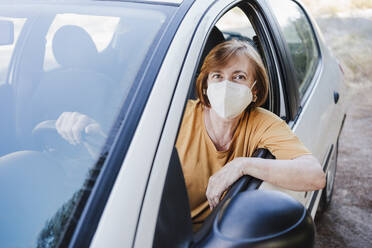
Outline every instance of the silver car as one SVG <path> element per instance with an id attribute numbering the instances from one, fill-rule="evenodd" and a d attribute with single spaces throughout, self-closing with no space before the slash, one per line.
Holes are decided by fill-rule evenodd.
<path id="1" fill-rule="evenodd" d="M 140 0 L 114 1 L 22 1 L 16 3 L 2 1 L 0 5 L 0 247 L 217 247 L 312 247 L 314 243 L 314 225 L 312 221 L 318 209 L 325 210 L 331 199 L 337 162 L 338 140 L 345 117 L 343 102 L 345 95 L 342 69 L 324 42 L 318 27 L 300 3 L 294 0 Z M 235 184 L 198 233 L 192 233 L 187 195 L 175 145 L 186 101 L 195 97 L 195 81 L 204 57 L 216 44 L 230 39 L 239 39 L 249 41 L 262 56 L 269 75 L 270 83 L 269 96 L 264 107 L 281 117 L 320 161 L 327 176 L 327 185 L 324 190 L 312 192 L 296 192 L 285 190 L 249 177 L 244 177 Z M 72 127 L 73 135 L 63 135 L 63 122 L 68 122 L 66 115 L 87 125 Z M 267 151 L 258 151 L 258 156 L 268 157 Z M 242 216 L 233 209 L 247 209 Z"/>

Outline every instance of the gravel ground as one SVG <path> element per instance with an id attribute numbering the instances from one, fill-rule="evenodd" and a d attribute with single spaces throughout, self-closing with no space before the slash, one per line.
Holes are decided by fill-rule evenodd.
<path id="1" fill-rule="evenodd" d="M 372 247 L 372 18 L 367 16 L 362 18 L 353 16 L 339 18 L 335 17 L 321 18 L 316 19 L 323 32 L 326 41 L 345 68 L 345 77 L 348 91 L 347 102 L 348 109 L 343 131 L 340 137 L 338 163 L 332 202 L 328 210 L 322 215 L 316 217 L 317 238 L 315 246 L 320 248 L 349 247 L 368 248 Z"/>

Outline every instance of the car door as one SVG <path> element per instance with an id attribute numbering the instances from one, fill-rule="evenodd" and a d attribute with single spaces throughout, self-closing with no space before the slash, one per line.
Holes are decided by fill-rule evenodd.
<path id="1" fill-rule="evenodd" d="M 294 81 L 285 85 L 286 88 L 290 87 L 296 90 L 294 93 L 296 97 L 287 94 L 288 101 L 295 107 L 293 114 L 288 123 L 296 134 L 319 161 L 325 172 L 332 156 L 336 152 L 335 148 L 344 113 L 342 103 L 339 99 L 343 99 L 343 82 L 341 73 L 338 64 L 329 51 L 321 38 L 320 31 L 308 15 L 305 9 L 298 2 L 289 0 L 281 0 L 279 1 L 269 0 L 268 3 L 276 21 L 276 28 L 278 28 L 280 35 L 278 42 L 283 41 L 283 48 L 282 52 L 287 61 L 288 72 L 292 74 Z M 313 192 L 297 193 L 293 191 L 292 195 L 297 195 L 297 198 L 303 199 L 302 203 L 308 207 L 314 218 L 320 196 L 319 191 Z"/>
<path id="2" fill-rule="evenodd" d="M 272 90 L 275 93 L 272 101 L 280 104 L 279 107 L 271 107 L 269 103 L 269 108 L 282 117 L 288 120 L 294 131 L 299 135 L 301 139 L 306 137 L 298 131 L 300 114 L 299 114 L 300 104 L 300 95 L 298 91 L 298 87 L 291 88 L 289 83 L 285 82 L 291 78 L 294 80 L 293 65 L 284 59 L 290 59 L 283 49 L 287 49 L 280 32 L 279 25 L 271 23 L 277 27 L 267 27 L 267 15 L 272 15 L 264 1 L 253 2 L 247 1 L 219 1 L 214 4 L 203 14 L 195 32 L 183 64 L 182 65 L 182 70 L 179 76 L 177 87 L 174 93 L 153 165 L 142 208 L 134 245 L 138 247 L 145 247 L 153 245 L 152 240 L 149 236 L 156 232 L 156 226 L 158 218 L 159 206 L 161 206 L 162 196 L 164 185 L 169 168 L 173 164 L 168 162 L 174 160 L 174 144 L 186 99 L 187 94 L 192 92 L 192 86 L 199 63 L 202 56 L 202 49 L 206 44 L 208 36 L 217 20 L 236 5 L 240 3 L 244 2 L 253 10 L 250 17 L 257 26 L 257 33 L 261 34 L 260 41 L 264 46 L 262 50 L 266 64 L 270 64 L 269 71 L 272 84 Z M 184 230 L 178 226 L 177 221 L 168 227 L 170 239 L 176 236 L 178 230 Z M 307 199 L 304 192 L 288 192 L 286 192 L 298 199 L 305 205 Z M 203 9 L 203 3 L 195 4 L 189 13 L 190 17 L 196 7 L 200 14 Z M 312 146 L 305 139 L 304 143 L 311 149 L 316 146 Z M 187 29 L 188 32 L 184 32 L 184 38 L 188 35 L 190 30 Z M 185 236 L 189 235 L 186 230 Z M 182 242 L 186 242 L 185 240 L 181 238 Z M 272 32 L 274 28 L 275 36 Z M 164 62 L 163 66 L 168 65 Z"/>

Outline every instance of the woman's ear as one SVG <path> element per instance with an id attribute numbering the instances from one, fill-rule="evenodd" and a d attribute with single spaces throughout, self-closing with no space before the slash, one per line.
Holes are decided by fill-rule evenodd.
<path id="1" fill-rule="evenodd" d="M 258 97 L 257 96 L 258 91 L 256 87 L 253 87 L 252 94 L 253 96 L 252 101 L 255 102 L 256 102 Z"/>
<path id="2" fill-rule="evenodd" d="M 257 95 L 255 94 L 253 94 L 253 97 L 252 101 L 255 102 L 257 101 Z"/>

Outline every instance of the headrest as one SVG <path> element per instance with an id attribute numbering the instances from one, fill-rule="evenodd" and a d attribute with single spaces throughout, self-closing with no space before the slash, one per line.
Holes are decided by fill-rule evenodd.
<path id="1" fill-rule="evenodd" d="M 65 25 L 57 30 L 54 36 L 52 46 L 54 55 L 56 60 L 61 66 L 66 67 L 78 67 L 80 68 L 85 67 L 90 68 L 97 63 L 98 53 L 97 49 L 93 41 L 88 33 L 82 28 L 77 26 L 69 25 Z"/>
<path id="2" fill-rule="evenodd" d="M 203 62 L 205 58 L 212 49 L 219 44 L 225 41 L 225 39 L 221 31 L 215 26 L 212 29 L 207 41 L 204 48 L 203 53 L 201 58 L 202 58 L 201 62 L 203 63 Z"/>

